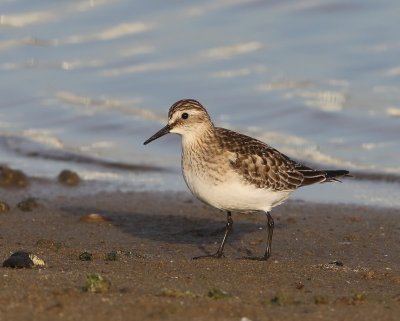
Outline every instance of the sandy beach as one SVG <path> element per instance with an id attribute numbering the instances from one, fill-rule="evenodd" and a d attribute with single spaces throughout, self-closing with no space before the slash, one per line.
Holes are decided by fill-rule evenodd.
<path id="1" fill-rule="evenodd" d="M 53 320 L 106 321 L 258 321 L 271 320 L 400 321 L 400 79 L 399 0 L 261 1 L 246 0 L 182 1 L 23 1 L 0 1 L 0 210 L 0 321 Z M 287 202 L 271 211 L 275 224 L 271 257 L 267 262 L 243 259 L 264 254 L 267 238 L 267 219 L 263 213 L 233 213 L 233 233 L 227 241 L 224 258 L 195 260 L 191 258 L 216 252 L 224 233 L 226 214 L 195 200 L 186 187 L 181 171 L 182 138 L 171 133 L 145 147 L 143 143 L 168 123 L 170 106 L 182 99 L 194 99 L 206 108 L 213 124 L 261 140 L 297 162 L 321 170 L 347 170 L 353 176 L 343 178 L 343 184 L 314 185 L 297 190 Z M 237 164 L 251 171 L 260 159 L 237 157 Z M 255 146 L 246 140 L 232 139 L 233 143 L 253 153 Z M 257 175 L 246 175 L 255 183 L 263 171 L 257 170 Z M 208 155 L 213 145 L 207 143 L 207 148 L 198 147 Z M 218 174 L 217 158 L 209 164 Z M 235 154 L 228 153 L 231 166 Z M 228 148 L 228 142 L 214 148 Z M 20 264 L 27 268 L 12 268 Z"/>
<path id="2" fill-rule="evenodd" d="M 17 250 L 25 250 L 35 254 L 46 262 L 46 266 L 29 269 L 1 268 L 0 320 L 9 320 L 185 320 L 398 320 L 400 313 L 400 258 L 398 254 L 400 230 L 399 210 L 335 204 L 318 204 L 290 201 L 274 210 L 275 226 L 272 257 L 268 262 L 249 261 L 242 258 L 247 255 L 259 255 L 263 253 L 266 239 L 265 218 L 261 213 L 234 213 L 234 231 L 225 250 L 226 258 L 218 259 L 191 260 L 194 256 L 214 251 L 222 238 L 226 215 L 203 204 L 187 193 L 155 192 L 96 192 L 85 194 L 93 183 L 84 182 L 81 187 L 64 187 L 57 183 L 38 180 L 25 189 L 1 188 L 1 200 L 9 203 L 10 211 L 0 213 L 0 253 L 3 261 Z M 87 276 L 91 274 L 98 274 L 107 280 L 108 287 L 101 294 L 85 290 Z M 38 195 L 38 206 L 30 211 L 22 210 L 16 205 L 21 201 Z M 98 222 L 81 221 L 87 214 L 98 214 L 105 220 Z M 92 253 L 91 260 L 86 261 L 79 257 L 84 252 Z"/>

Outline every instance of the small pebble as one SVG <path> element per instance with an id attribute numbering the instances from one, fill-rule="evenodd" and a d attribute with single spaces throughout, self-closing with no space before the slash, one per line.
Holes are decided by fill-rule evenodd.
<path id="1" fill-rule="evenodd" d="M 0 213 L 4 213 L 9 211 L 10 209 L 9 205 L 5 202 L 4 201 L 0 201 Z"/>
<path id="2" fill-rule="evenodd" d="M 107 253 L 105 257 L 105 260 L 108 261 L 116 261 L 118 258 L 118 253 L 115 251 L 110 251 L 112 252 Z"/>
<path id="3" fill-rule="evenodd" d="M 6 166 L 0 166 L 0 186 L 3 187 L 25 187 L 29 185 L 29 181 L 27 176 L 21 171 L 12 169 Z"/>
<path id="4" fill-rule="evenodd" d="M 77 173 L 70 170 L 63 170 L 58 176 L 58 181 L 63 184 L 67 186 L 77 186 L 80 182 L 80 178 L 78 174 Z"/>
<path id="5" fill-rule="evenodd" d="M 18 251 L 14 253 L 11 256 L 3 262 L 3 267 L 18 268 L 16 269 L 25 268 L 31 268 L 35 266 L 39 266 L 40 267 L 45 266 L 45 262 L 41 259 L 35 255 L 31 253 L 23 251 Z"/>
<path id="6" fill-rule="evenodd" d="M 84 252 L 82 252 L 79 256 L 79 260 L 84 261 L 91 261 L 93 256 L 92 253 L 90 253 L 86 251 Z"/>
<path id="7" fill-rule="evenodd" d="M 35 198 L 28 198 L 18 203 L 17 206 L 20 210 L 25 211 L 31 211 L 36 208 L 39 207 L 39 204 Z"/>
<path id="8" fill-rule="evenodd" d="M 92 214 L 83 215 L 85 216 L 80 217 L 79 221 L 81 222 L 92 223 L 97 223 L 110 222 L 111 220 L 99 214 L 95 213 L 90 213 Z"/>
<path id="9" fill-rule="evenodd" d="M 328 263 L 334 265 L 339 266 L 344 266 L 344 263 L 341 261 L 336 260 Z"/>

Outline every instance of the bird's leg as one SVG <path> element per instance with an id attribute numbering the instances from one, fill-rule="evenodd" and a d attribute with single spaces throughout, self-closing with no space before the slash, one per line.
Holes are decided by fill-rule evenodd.
<path id="1" fill-rule="evenodd" d="M 225 233 L 222 241 L 216 253 L 208 255 L 204 255 L 195 257 L 192 258 L 195 259 L 211 257 L 216 258 L 221 258 L 223 255 L 223 250 L 227 239 L 229 235 L 232 230 L 233 222 L 230 211 L 227 211 L 227 220 L 226 224 Z"/>
<path id="2" fill-rule="evenodd" d="M 274 221 L 272 217 L 269 212 L 266 212 L 267 218 L 268 222 L 267 220 L 268 233 L 266 250 L 264 256 L 260 257 L 244 257 L 247 259 L 253 260 L 266 261 L 271 255 L 271 250 L 272 240 L 274 225 Z"/>
<path id="3" fill-rule="evenodd" d="M 266 213 L 268 221 L 267 222 L 268 230 L 268 234 L 267 245 L 265 253 L 263 258 L 266 260 L 271 256 L 271 250 L 272 240 L 274 225 L 274 221 L 272 217 L 269 212 Z"/>

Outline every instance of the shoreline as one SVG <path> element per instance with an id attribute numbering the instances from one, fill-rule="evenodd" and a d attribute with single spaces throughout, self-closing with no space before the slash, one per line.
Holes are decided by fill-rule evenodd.
<path id="1" fill-rule="evenodd" d="M 46 261 L 46 267 L 20 270 L 3 268 L 0 314 L 6 319 L 24 320 L 28 317 L 44 320 L 63 319 L 70 320 L 85 316 L 86 320 L 126 319 L 133 316 L 139 320 L 243 320 L 285 320 L 289 319 L 326 320 L 350 319 L 355 320 L 395 320 L 400 312 L 400 258 L 394 254 L 400 235 L 400 215 L 397 209 L 386 209 L 355 205 L 309 203 L 300 201 L 289 201 L 273 210 L 275 225 L 271 259 L 266 262 L 243 260 L 242 256 L 262 254 L 266 243 L 266 219 L 261 213 L 233 214 L 234 230 L 226 245 L 225 258 L 216 259 L 191 260 L 193 256 L 215 251 L 222 238 L 226 215 L 199 202 L 187 193 L 155 192 L 105 192 L 83 195 L 79 187 L 67 187 L 41 182 L 24 189 L 1 189 L 1 198 L 9 203 L 11 211 L 0 214 L 0 251 L 3 262 L 12 252 L 23 249 L 30 251 Z M 111 288 L 105 293 L 90 293 L 83 291 L 87 275 L 96 272 L 111 282 Z M 14 206 L 26 197 L 33 196 L 38 189 L 49 197 L 39 197 L 39 206 L 27 213 Z M 81 217 L 91 213 L 99 214 L 107 220 L 96 222 L 82 222 Z M 81 261 L 78 256 L 85 251 L 92 253 L 92 261 Z M 116 252 L 115 260 L 107 260 L 107 254 Z"/>
<path id="2" fill-rule="evenodd" d="M 49 191 L 52 196 L 62 195 L 71 196 L 76 195 L 91 195 L 104 192 L 118 192 L 177 193 L 190 194 L 184 182 L 181 173 L 173 171 L 128 171 L 99 172 L 93 169 L 78 171 L 81 177 L 79 185 L 72 188 L 59 183 L 57 179 L 57 174 L 46 176 L 28 176 L 22 172 L 27 181 L 20 193 L 31 194 L 37 197 L 48 198 Z M 396 180 L 389 180 L 382 176 L 382 180 L 375 178 L 371 180 L 358 177 L 358 172 L 356 177 L 349 177 L 339 183 L 319 184 L 305 187 L 294 192 L 289 199 L 296 201 L 303 201 L 318 204 L 340 204 L 352 206 L 365 206 L 384 209 L 394 209 L 400 207 L 400 202 L 397 191 L 400 186 Z M 15 187 L 13 183 L 4 185 L 4 181 L 0 178 L 0 188 L 5 187 L 4 194 L 7 189 Z"/>

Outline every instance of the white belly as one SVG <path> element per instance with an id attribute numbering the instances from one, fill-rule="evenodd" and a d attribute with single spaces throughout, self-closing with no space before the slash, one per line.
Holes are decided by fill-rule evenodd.
<path id="1" fill-rule="evenodd" d="M 194 195 L 204 202 L 219 209 L 236 211 L 244 211 L 257 210 L 270 211 L 272 207 L 280 204 L 288 198 L 290 191 L 274 191 L 267 189 L 259 189 L 254 186 L 242 182 L 239 178 L 234 175 L 222 182 L 216 182 L 203 176 L 204 175 L 199 176 L 190 171 L 184 172 L 184 177 L 187 185 Z"/>

